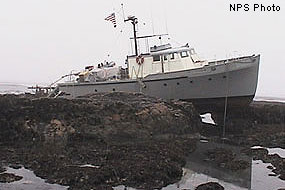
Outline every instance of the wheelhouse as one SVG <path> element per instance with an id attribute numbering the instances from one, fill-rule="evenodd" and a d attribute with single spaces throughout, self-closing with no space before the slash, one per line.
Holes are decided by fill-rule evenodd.
<path id="1" fill-rule="evenodd" d="M 160 73 L 165 73 L 178 71 L 198 68 L 202 67 L 208 64 L 208 61 L 203 61 L 199 58 L 194 49 L 189 47 L 187 43 L 185 46 L 178 47 L 173 49 L 170 44 L 165 44 L 165 45 L 150 47 L 150 53 L 147 53 L 136 56 L 135 55 L 127 57 L 127 61 L 129 73 L 129 78 L 134 79 L 147 77 L 148 75 Z"/>

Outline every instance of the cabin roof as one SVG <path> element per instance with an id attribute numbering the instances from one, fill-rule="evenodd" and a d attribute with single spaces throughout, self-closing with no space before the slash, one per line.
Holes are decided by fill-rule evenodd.
<path id="1" fill-rule="evenodd" d="M 168 49 L 154 52 L 149 53 L 152 55 L 161 55 L 166 54 L 177 53 L 185 51 L 187 51 L 191 50 L 191 48 L 183 46 L 184 47 L 180 47 Z"/>
<path id="2" fill-rule="evenodd" d="M 194 48 L 185 47 L 187 46 L 181 46 L 183 47 L 178 47 L 174 48 L 166 49 L 154 52 L 140 54 L 143 56 L 147 56 L 162 55 L 174 53 L 178 53 L 186 51 L 189 51 Z M 127 56 L 127 58 L 137 57 L 135 56 L 137 55 L 129 55 L 131 56 Z"/>

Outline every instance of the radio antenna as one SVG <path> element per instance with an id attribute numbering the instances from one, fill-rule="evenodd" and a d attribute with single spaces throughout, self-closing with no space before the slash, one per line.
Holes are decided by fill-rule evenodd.
<path id="1" fill-rule="evenodd" d="M 124 21 L 125 21 L 125 17 L 124 10 L 123 3 L 121 3 L 122 12 Z"/>

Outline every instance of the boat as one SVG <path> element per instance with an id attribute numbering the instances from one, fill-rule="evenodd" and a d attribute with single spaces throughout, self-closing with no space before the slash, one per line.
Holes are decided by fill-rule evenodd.
<path id="1" fill-rule="evenodd" d="M 136 32 L 137 17 L 131 16 L 125 21 L 129 21 L 133 24 L 134 34 L 135 54 L 127 56 L 126 61 L 127 68 L 123 68 L 112 62 L 107 62 L 92 66 L 85 67 L 84 71 L 74 74 L 77 77 L 75 81 L 59 83 L 51 96 L 71 99 L 89 94 L 108 92 L 139 92 L 151 96 L 161 98 L 167 101 L 175 99 L 190 101 L 204 109 L 211 109 L 215 107 L 223 107 L 226 101 L 227 105 L 240 107 L 249 104 L 255 96 L 257 86 L 260 55 L 252 55 L 214 61 L 201 60 L 193 48 L 187 44 L 179 47 L 173 47 L 170 43 L 155 45 L 149 48 L 149 52 L 143 53 L 138 53 L 137 40 L 143 38 L 155 37 L 158 35 L 141 36 L 137 38 Z"/>

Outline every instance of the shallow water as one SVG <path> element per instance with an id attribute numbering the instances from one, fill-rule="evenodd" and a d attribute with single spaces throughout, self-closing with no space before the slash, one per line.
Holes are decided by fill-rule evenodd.
<path id="1" fill-rule="evenodd" d="M 183 176 L 180 181 L 174 184 L 169 185 L 166 187 L 162 188 L 162 190 L 181 190 L 187 188 L 193 189 L 197 186 L 204 183 L 209 182 L 218 182 L 227 189 L 234 190 L 249 190 L 247 189 L 256 190 L 262 190 L 284 188 L 285 186 L 285 181 L 283 181 L 277 177 L 267 175 L 272 173 L 270 169 L 266 167 L 272 164 L 264 163 L 260 160 L 252 161 L 251 173 L 251 182 L 249 187 L 242 187 L 238 185 L 224 181 L 223 179 L 216 178 L 206 174 L 207 172 L 202 173 L 194 171 L 188 168 L 189 164 L 194 165 L 188 162 L 185 168 L 183 168 Z M 24 190 L 64 190 L 69 188 L 67 187 L 55 184 L 50 184 L 45 182 L 45 180 L 38 177 L 31 171 L 24 168 L 14 169 L 7 167 L 7 171 L 4 173 L 11 173 L 15 174 L 19 176 L 23 176 L 23 179 L 21 180 L 6 184 L 0 183 L 0 189 L 15 190 L 21 189 Z M 121 185 L 113 188 L 116 190 L 124 190 L 125 186 Z M 136 190 L 135 188 L 127 187 L 128 190 Z M 213 169 L 214 168 L 209 168 L 209 170 Z M 86 165 L 85 167 L 91 167 Z"/>
<path id="2" fill-rule="evenodd" d="M 193 189 L 201 184 L 209 182 L 218 182 L 228 190 L 267 190 L 271 189 L 276 190 L 279 188 L 285 187 L 285 182 L 277 177 L 279 176 L 268 176 L 273 172 L 266 167 L 272 165 L 267 163 L 264 163 L 260 160 L 256 160 L 252 161 L 250 157 L 243 155 L 239 152 L 241 148 L 228 145 L 202 142 L 198 144 L 197 150 L 188 157 L 187 162 L 183 170 L 183 175 L 180 181 L 162 188 L 162 190 L 172 190 Z M 212 149 L 214 148 L 230 148 L 235 154 L 239 154 L 239 157 L 243 159 L 250 159 L 251 167 L 241 171 L 232 172 L 222 169 L 204 161 L 205 159 L 201 158 L 208 149 Z M 12 173 L 24 177 L 21 180 L 10 183 L 0 183 L 0 189 L 9 190 L 60 190 L 68 189 L 68 187 L 55 184 L 46 183 L 45 180 L 36 176 L 33 171 L 28 170 L 23 167 L 19 169 L 15 169 L 7 167 L 5 173 Z M 271 153 L 284 153 L 285 149 L 276 148 L 268 149 Z M 124 190 L 125 186 L 121 185 L 113 188 L 116 190 Z M 82 165 L 79 167 L 99 167 L 88 164 Z M 135 188 L 127 187 L 128 190 L 136 190 Z M 256 146 L 252 148 L 260 148 L 262 147 Z"/>
<path id="3" fill-rule="evenodd" d="M 264 163 L 260 160 L 256 160 L 252 162 L 252 183 L 251 181 L 252 186 L 252 190 L 268 190 L 273 189 L 271 190 L 276 190 L 280 188 L 285 188 L 285 181 L 278 178 L 278 176 L 269 176 L 269 174 L 272 174 L 271 170 L 266 167 L 268 166 L 272 166 L 272 164 L 268 163 Z"/>
<path id="4" fill-rule="evenodd" d="M 285 102 L 285 98 L 284 97 L 282 98 L 278 97 L 274 97 L 262 96 L 255 96 L 254 99 L 254 101 L 261 101 L 276 102 Z"/>
<path id="5" fill-rule="evenodd" d="M 272 174 L 271 170 L 266 167 L 272 164 L 264 163 L 260 160 L 252 160 L 250 157 L 240 156 L 246 159 L 250 159 L 251 165 L 247 170 L 234 172 L 224 170 L 213 166 L 212 165 L 202 161 L 204 160 L 200 158 L 203 155 L 201 150 L 205 149 L 218 147 L 221 148 L 231 148 L 236 154 L 240 154 L 240 148 L 227 145 L 221 145 L 210 143 L 204 143 L 206 142 L 198 144 L 198 153 L 192 154 L 189 157 L 186 165 L 183 169 L 183 176 L 180 181 L 174 184 L 169 185 L 161 189 L 166 190 L 174 190 L 193 189 L 199 185 L 204 183 L 211 182 L 217 182 L 223 186 L 227 190 L 276 190 L 280 188 L 285 188 L 285 182 L 277 177 L 279 176 L 269 176 L 269 174 Z M 121 185 L 113 188 L 116 190 L 124 190 L 125 186 Z M 129 190 L 137 190 L 134 188 L 126 187 Z M 278 148 L 278 152 L 280 153 L 280 148 Z M 282 151 L 285 151 L 283 148 Z"/>
<path id="6" fill-rule="evenodd" d="M 29 93 L 33 93 L 33 91 L 28 89 L 28 85 L 22 84 L 16 84 L 4 83 L 0 83 L 0 94 L 18 94 Z"/>
<path id="7" fill-rule="evenodd" d="M 0 183 L 0 189 L 7 190 L 64 190 L 68 189 L 68 187 L 59 185 L 57 184 L 50 184 L 45 182 L 45 180 L 36 176 L 33 171 L 28 170 L 23 167 L 19 169 L 15 169 L 8 167 L 5 169 L 8 170 L 2 173 L 10 173 L 14 174 L 18 176 L 22 176 L 23 177 L 21 180 L 12 182 L 13 183 Z"/>
<path id="8" fill-rule="evenodd" d="M 285 158 L 285 149 L 279 148 L 268 148 L 260 146 L 255 146 L 250 148 L 254 149 L 263 148 L 268 150 L 268 154 L 271 155 L 276 154 L 280 156 L 281 158 Z"/>

